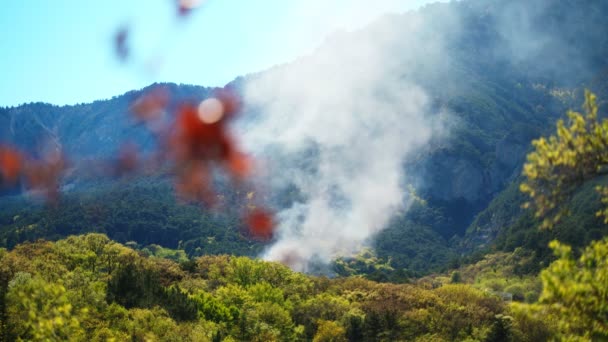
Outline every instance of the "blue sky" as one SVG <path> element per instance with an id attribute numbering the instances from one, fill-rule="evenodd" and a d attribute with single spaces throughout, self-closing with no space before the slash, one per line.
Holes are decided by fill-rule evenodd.
<path id="1" fill-rule="evenodd" d="M 329 34 L 337 30 L 353 30 L 364 26 L 386 12 L 403 12 L 437 0 L 202 0 L 200 7 L 184 20 L 178 20 L 173 0 L 4 0 L 3 8 L 0 12 L 0 107 L 40 101 L 61 105 L 86 102 L 107 98 L 157 82 L 170 82 L 214 86 L 221 86 L 240 75 L 263 70 L 277 64 L 285 63 L 310 52 Z M 114 54 L 113 37 L 120 27 L 128 27 L 129 33 L 130 59 L 122 64 Z"/>

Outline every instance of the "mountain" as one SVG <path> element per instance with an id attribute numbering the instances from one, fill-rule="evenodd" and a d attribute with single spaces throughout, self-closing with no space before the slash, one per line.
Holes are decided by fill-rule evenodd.
<path id="1" fill-rule="evenodd" d="M 136 126 L 131 118 L 130 108 L 134 101 L 149 89 L 145 88 L 138 91 L 132 91 L 108 100 L 101 100 L 88 104 L 79 104 L 71 106 L 58 106 L 42 103 L 32 103 L 14 107 L 0 109 L 0 135 L 4 143 L 10 143 L 35 154 L 43 152 L 51 146 L 57 146 L 62 148 L 66 154 L 77 160 L 86 157 L 104 157 L 114 154 L 123 142 L 132 141 L 149 148 L 153 143 L 151 134 L 141 126 Z M 179 99 L 185 99 L 200 100 L 209 96 L 212 89 L 196 86 L 169 84 L 165 85 L 177 104 Z"/>
<path id="2" fill-rule="evenodd" d="M 589 88 L 608 99 L 608 27 L 604 22 L 608 9 L 608 3 L 599 0 L 469 1 L 428 5 L 416 12 L 385 16 L 360 31 L 335 34 L 310 55 L 267 71 L 237 79 L 233 83 L 246 100 L 251 98 L 251 86 L 262 86 L 266 79 L 300 72 L 340 61 L 345 69 L 330 70 L 326 80 L 315 80 L 320 86 L 346 74 L 369 83 L 353 88 L 358 96 L 391 97 L 395 88 L 420 89 L 425 95 L 425 118 L 438 123 L 443 134 L 434 134 L 421 146 L 408 153 L 401 166 L 403 174 L 401 190 L 412 204 L 389 219 L 386 228 L 373 234 L 372 243 L 379 257 L 391 261 L 393 267 L 423 273 L 444 268 L 461 254 L 498 243 L 506 249 L 518 247 L 519 243 L 505 242 L 515 237 L 518 223 L 531 232 L 532 220 L 522 221 L 517 186 L 519 173 L 532 139 L 552 131 L 555 120 L 563 116 L 566 110 L 580 106 L 582 89 Z M 2 197 L 2 244 L 11 247 L 20 242 L 43 237 L 55 239 L 71 234 L 93 231 L 103 232 L 123 243 L 134 241 L 142 246 L 153 244 L 185 249 L 189 255 L 232 252 L 253 255 L 261 252 L 264 246 L 245 237 L 234 213 L 204 213 L 201 220 L 198 207 L 178 207 L 170 194 L 170 183 L 163 172 L 133 181 L 129 185 L 111 180 L 88 179 L 76 170 L 65 179 L 65 205 L 55 209 L 24 203 L 13 193 Z M 36 154 L 60 146 L 76 164 L 87 158 L 111 158 L 124 141 L 133 141 L 145 151 L 154 149 L 155 139 L 141 126 L 134 125 L 128 113 L 132 102 L 150 89 L 143 89 L 93 103 L 59 107 L 50 104 L 36 103 L 0 109 L 0 141 L 12 144 Z M 288 164 L 314 175 L 318 170 L 326 147 L 316 142 L 294 153 L 284 146 L 266 150 L 275 165 Z M 281 88 L 291 90 L 288 78 L 277 84 L 263 103 L 246 103 L 239 129 L 247 132 L 263 122 L 270 104 L 281 104 L 285 98 L 307 95 L 306 91 L 280 92 Z M 308 201 L 299 184 L 282 184 L 274 189 L 272 204 L 281 210 Z M 164 84 L 173 99 L 170 108 L 183 100 L 199 101 L 209 96 L 214 89 L 189 85 Z M 364 71 L 371 61 L 383 67 L 368 78 Z M 585 224 L 595 226 L 598 222 L 592 220 Z"/>

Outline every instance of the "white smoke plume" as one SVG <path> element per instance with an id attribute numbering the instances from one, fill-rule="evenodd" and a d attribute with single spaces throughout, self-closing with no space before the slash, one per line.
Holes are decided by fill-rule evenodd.
<path id="1" fill-rule="evenodd" d="M 419 31 L 426 26 L 423 18 L 412 14 L 405 16 L 386 17 L 362 32 L 338 34 L 329 39 L 314 53 L 291 64 L 279 67 L 253 77 L 245 85 L 245 101 L 260 114 L 245 130 L 245 144 L 263 156 L 279 151 L 282 157 L 271 159 L 268 172 L 272 189 L 294 184 L 305 199 L 278 213 L 279 225 L 276 242 L 266 252 L 263 258 L 283 262 L 300 271 L 306 271 L 311 260 L 330 261 L 337 256 L 346 256 L 355 252 L 386 225 L 396 212 L 407 209 L 409 202 L 403 183 L 404 175 L 403 166 L 416 150 L 422 148 L 439 130 L 431 119 L 429 94 L 409 77 L 421 68 L 440 68 L 443 43 L 440 35 L 428 40 L 428 33 Z"/>

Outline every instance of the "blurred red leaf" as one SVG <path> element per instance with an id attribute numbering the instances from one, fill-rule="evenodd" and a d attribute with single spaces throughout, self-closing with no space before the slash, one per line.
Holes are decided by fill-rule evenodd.
<path id="1" fill-rule="evenodd" d="M 229 156 L 227 161 L 228 169 L 234 177 L 239 178 L 239 179 L 244 178 L 250 174 L 252 167 L 252 162 L 250 158 L 245 154 L 238 151 L 233 151 Z"/>
<path id="2" fill-rule="evenodd" d="M 148 160 L 142 157 L 134 145 L 125 145 L 121 148 L 114 162 L 105 162 L 94 165 L 103 170 L 102 174 L 121 175 L 139 170 L 154 172 L 169 164 L 175 172 L 175 192 L 179 198 L 186 201 L 201 202 L 207 205 L 214 205 L 217 197 L 212 186 L 212 171 L 215 166 L 221 167 L 235 179 L 239 181 L 250 175 L 253 163 L 250 157 L 238 149 L 235 139 L 228 129 L 228 123 L 239 114 L 242 108 L 242 103 L 237 91 L 228 87 L 215 90 L 213 96 L 197 105 L 185 102 L 178 105 L 173 115 L 174 121 L 170 124 L 160 118 L 171 102 L 170 93 L 166 87 L 155 87 L 136 99 L 131 105 L 130 109 L 135 117 L 146 125 L 158 138 L 158 151 Z M 50 155 L 42 161 L 28 160 L 25 164 L 19 154 L 6 149 L 0 149 L 0 169 L 3 179 L 14 183 L 23 167 L 25 179 L 30 188 L 40 192 L 50 200 L 54 200 L 58 197 L 59 181 L 66 167 L 65 159 L 62 154 Z M 261 239 L 272 239 L 275 225 L 272 213 L 262 209 L 256 209 L 247 214 L 246 221 L 252 236 Z M 117 31 L 114 40 L 116 56 L 123 61 L 127 59 L 130 53 L 128 43 L 130 31 L 124 27 Z M 185 17 L 201 5 L 202 0 L 174 0 L 180 17 Z"/>
<path id="3" fill-rule="evenodd" d="M 117 162 L 115 168 L 115 175 L 120 176 L 136 171 L 138 167 L 138 162 L 139 160 L 137 147 L 133 144 L 126 144 L 121 147 L 119 152 Z"/>
<path id="4" fill-rule="evenodd" d="M 127 45 L 128 33 L 129 32 L 127 28 L 121 28 L 116 34 L 114 40 L 114 42 L 116 54 L 120 60 L 126 60 L 129 54 L 129 50 Z"/>
<path id="5" fill-rule="evenodd" d="M 213 205 L 214 201 L 214 194 L 211 187 L 209 170 L 204 163 L 199 161 L 200 162 L 193 162 L 186 165 L 180 170 L 179 169 L 176 177 L 175 190 L 178 197 L 187 202 L 202 202 L 208 205 Z"/>
<path id="6" fill-rule="evenodd" d="M 224 121 L 220 119 L 219 121 L 212 123 L 204 123 L 199 116 L 198 108 L 190 104 L 184 104 L 178 111 L 176 122 L 176 126 L 174 130 L 171 145 L 177 161 L 196 160 L 204 160 L 217 161 L 226 160 L 230 154 L 233 147 L 232 141 L 225 130 Z"/>
<path id="7" fill-rule="evenodd" d="M 177 4 L 178 12 L 179 17 L 184 17 L 188 15 L 195 9 L 200 6 L 201 0 L 176 0 Z"/>
<path id="8" fill-rule="evenodd" d="M 30 161 L 25 165 L 24 172 L 27 182 L 27 183 L 31 189 L 38 192 L 49 201 L 54 202 L 58 199 L 59 193 L 59 181 L 67 165 L 65 158 L 61 152 L 54 152 L 47 155 L 44 160 Z"/>
<path id="9" fill-rule="evenodd" d="M 263 209 L 258 209 L 256 208 L 249 213 L 246 219 L 247 226 L 248 226 L 251 234 L 255 237 L 264 240 L 270 240 L 273 236 L 275 225 L 273 215 L 269 212 Z"/>
<path id="10" fill-rule="evenodd" d="M 12 184 L 16 182 L 18 178 L 21 171 L 23 162 L 21 154 L 16 150 L 12 148 L 4 146 L 0 146 L 0 173 L 2 176 L 2 181 L 8 184 Z"/>
<path id="11" fill-rule="evenodd" d="M 154 120 L 159 118 L 168 104 L 169 102 L 169 93 L 167 89 L 163 87 L 155 87 L 150 91 L 140 96 L 139 98 L 135 100 L 130 109 L 139 120 L 146 121 Z"/>

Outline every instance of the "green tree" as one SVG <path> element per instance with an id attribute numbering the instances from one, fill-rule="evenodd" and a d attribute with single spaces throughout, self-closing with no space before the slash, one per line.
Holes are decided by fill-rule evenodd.
<path id="1" fill-rule="evenodd" d="M 556 135 L 547 139 L 543 138 L 533 141 L 535 150 L 529 154 L 523 173 L 526 179 L 520 186 L 521 191 L 529 195 L 530 201 L 524 205 L 533 208 L 537 218 L 543 218 L 541 228 L 551 228 L 567 213 L 566 200 L 586 181 L 607 174 L 608 168 L 608 119 L 598 120 L 597 96 L 585 90 L 584 114 L 568 111 L 569 120 L 567 126 L 562 119 L 558 121 Z M 515 311 L 526 311 L 531 317 L 541 317 L 558 332 L 560 338 L 571 340 L 608 339 L 608 239 L 591 243 L 584 251 L 578 260 L 573 257 L 572 248 L 553 240 L 550 245 L 558 259 L 542 272 L 543 291 L 537 305 L 514 305 Z M 601 201 L 605 206 L 595 214 L 604 217 L 604 222 L 608 224 L 608 186 L 598 185 L 596 189 L 601 197 Z"/>
<path id="2" fill-rule="evenodd" d="M 597 339 L 608 339 L 608 237 L 603 240 L 594 242 L 586 248 L 578 260 L 573 259 L 571 248 L 553 240 L 551 245 L 559 259 L 552 263 L 541 275 L 544 287 L 540 300 L 541 303 L 549 305 L 554 309 L 561 313 L 559 323 L 560 327 L 564 330 L 571 333 L 585 336 L 589 335 Z"/>
<path id="3" fill-rule="evenodd" d="M 451 275 L 450 282 L 453 284 L 461 283 L 462 281 L 462 276 L 460 272 L 458 271 L 453 271 Z"/>
<path id="4" fill-rule="evenodd" d="M 162 296 L 163 289 L 159 282 L 158 274 L 142 266 L 131 263 L 129 263 L 118 269 L 108 283 L 107 294 L 107 299 L 109 303 L 116 302 L 127 308 L 131 308 L 135 307 L 146 308 L 153 307 Z"/>
<path id="5" fill-rule="evenodd" d="M 568 124 L 562 120 L 558 120 L 556 135 L 552 135 L 547 139 L 543 137 L 532 142 L 534 149 L 527 157 L 527 162 L 524 166 L 523 173 L 526 179 L 520 186 L 520 190 L 530 197 L 530 201 L 523 205 L 535 209 L 535 216 L 542 219 L 541 228 L 550 228 L 560 220 L 563 215 L 567 213 L 567 209 L 564 204 L 566 199 L 586 181 L 607 173 L 608 169 L 608 120 L 599 120 L 596 96 L 589 91 L 585 91 L 584 114 L 578 112 L 568 111 Z M 602 202 L 608 205 L 608 187 L 599 186 L 595 189 L 602 195 Z M 608 224 L 608 207 L 596 213 L 599 216 L 603 216 Z"/>
<path id="6" fill-rule="evenodd" d="M 346 334 L 346 330 L 335 321 L 330 321 L 320 320 L 318 323 L 318 328 L 313 340 L 313 342 L 347 342 Z"/>
<path id="7" fill-rule="evenodd" d="M 177 286 L 172 286 L 164 291 L 164 295 L 163 306 L 167 311 L 171 317 L 177 321 L 195 321 L 198 317 L 197 302 L 192 299 Z"/>
<path id="8" fill-rule="evenodd" d="M 508 342 L 513 340 L 511 329 L 512 325 L 512 317 L 503 315 L 504 314 L 499 314 L 495 316 L 495 320 L 489 333 L 485 340 L 487 342 Z"/>
<path id="9" fill-rule="evenodd" d="M 75 311 L 70 303 L 64 285 L 48 283 L 39 277 L 29 277 L 22 273 L 11 281 L 7 296 L 9 319 L 8 327 L 10 331 L 11 339 L 20 340 L 45 341 L 78 341 L 84 339 L 84 331 L 80 325 L 80 316 L 85 317 L 88 309 L 82 309 L 79 313 Z"/>
<path id="10" fill-rule="evenodd" d="M 517 319 L 521 321 L 542 320 L 549 328 L 557 333 L 559 339 L 576 341 L 599 340 L 608 340 L 608 238 L 590 244 L 578 259 L 574 258 L 571 247 L 553 240 L 550 245 L 558 258 L 546 269 L 541 274 L 543 285 L 543 290 L 538 304 L 516 304 L 513 308 L 518 315 L 526 315 Z"/>
<path id="11" fill-rule="evenodd" d="M 448 284 L 438 288 L 415 284 L 382 284 L 360 277 L 338 278 L 314 277 L 294 272 L 279 264 L 238 257 L 220 256 L 198 258 L 186 271 L 173 261 L 137 253 L 98 234 L 91 234 L 53 242 L 42 241 L 19 245 L 10 251 L 0 250 L 0 288 L 6 293 L 3 304 L 6 314 L 1 316 L 6 328 L 5 340 L 34 340 L 147 341 L 281 341 L 304 340 L 334 341 L 383 340 L 417 340 L 422 337 L 428 340 L 484 340 L 491 330 L 499 338 L 509 332 L 507 323 L 494 320 L 497 314 L 510 315 L 500 300 L 464 284 Z M 518 314 L 512 329 L 514 340 L 546 340 L 547 332 L 539 321 Z"/>

